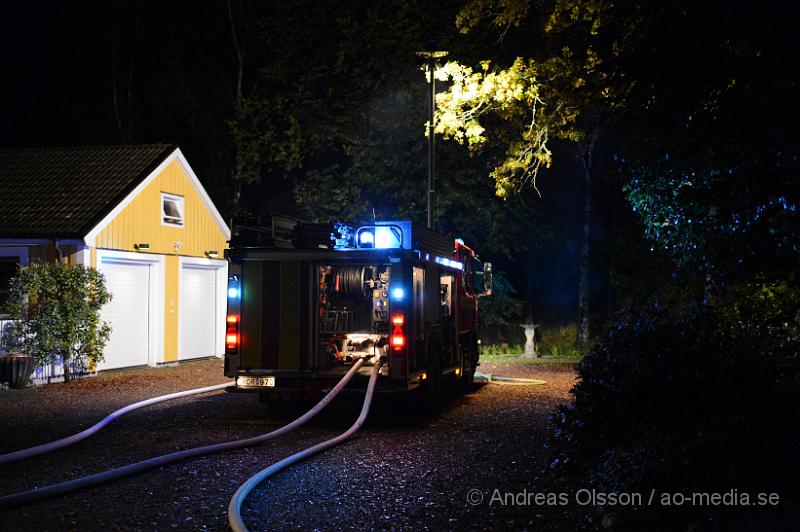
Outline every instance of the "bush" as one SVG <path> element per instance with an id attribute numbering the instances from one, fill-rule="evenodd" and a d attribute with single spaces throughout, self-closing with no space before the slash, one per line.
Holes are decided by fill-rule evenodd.
<path id="1" fill-rule="evenodd" d="M 522 355 L 524 352 L 524 345 L 520 344 L 512 344 L 503 343 L 499 344 L 481 344 L 480 353 L 482 357 L 490 356 L 509 355 Z"/>
<path id="2" fill-rule="evenodd" d="M 20 268 L 17 274 L 10 282 L 9 311 L 14 321 L 7 328 L 3 339 L 4 347 L 19 350 L 34 358 L 39 365 L 49 364 L 59 358 L 63 361 L 65 382 L 71 378 L 70 366 L 74 364 L 77 368 L 84 369 L 102 360 L 102 352 L 111 332 L 110 326 L 99 319 L 99 309 L 112 298 L 106 289 L 103 276 L 97 270 L 79 265 L 56 263 L 33 262 L 29 265 Z"/>
<path id="3" fill-rule="evenodd" d="M 796 492 L 797 450 L 800 440 L 800 307 L 797 289 L 785 284 L 740 287 L 732 291 L 728 301 L 679 315 L 665 313 L 654 307 L 650 313 L 623 317 L 578 365 L 579 381 L 573 389 L 574 403 L 562 406 L 553 414 L 555 465 L 569 467 L 603 492 L 693 492 L 761 491 L 781 493 L 782 500 Z M 702 515 L 720 518 L 727 515 L 725 507 L 685 507 L 678 508 L 647 508 L 647 512 L 638 512 L 636 508 L 617 508 L 619 516 L 635 527 L 686 527 Z"/>
<path id="4" fill-rule="evenodd" d="M 581 355 L 581 351 L 576 348 L 577 330 L 576 323 L 566 325 L 549 327 L 542 327 L 537 330 L 537 350 L 541 355 L 557 357 L 566 357 L 570 356 L 577 357 Z"/>

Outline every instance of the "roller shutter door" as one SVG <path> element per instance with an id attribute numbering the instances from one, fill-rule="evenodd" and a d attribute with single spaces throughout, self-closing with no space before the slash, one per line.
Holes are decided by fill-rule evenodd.
<path id="1" fill-rule="evenodd" d="M 216 336 L 218 327 L 216 321 L 217 302 L 216 269 L 184 265 L 181 270 L 180 297 L 180 359 L 186 359 L 211 356 L 216 355 Z"/>
<path id="2" fill-rule="evenodd" d="M 99 370 L 136 366 L 148 364 L 149 357 L 150 335 L 150 301 L 151 266 L 145 263 L 103 261 L 101 269 L 106 278 L 106 286 L 113 297 L 111 301 L 103 307 L 101 312 L 102 318 L 110 323 L 112 330 L 109 341 L 104 351 L 104 361 L 97 366 Z"/>

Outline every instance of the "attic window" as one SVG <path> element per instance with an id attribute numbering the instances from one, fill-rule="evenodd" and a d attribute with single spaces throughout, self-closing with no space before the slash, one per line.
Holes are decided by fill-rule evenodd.
<path id="1" fill-rule="evenodd" d="M 180 196 L 164 193 L 162 193 L 162 207 L 161 211 L 162 221 L 162 225 L 177 227 L 183 227 L 184 223 L 184 198 Z"/>

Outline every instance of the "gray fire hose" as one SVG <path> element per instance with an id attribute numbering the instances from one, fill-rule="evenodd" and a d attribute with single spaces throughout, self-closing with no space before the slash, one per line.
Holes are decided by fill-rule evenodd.
<path id="1" fill-rule="evenodd" d="M 62 448 L 80 441 L 94 434 L 121 416 L 131 411 L 154 404 L 179 398 L 223 389 L 231 384 L 229 383 L 221 384 L 164 395 L 131 404 L 113 412 L 91 427 L 73 435 L 44 444 L 0 455 L 0 466 L 16 461 L 29 458 Z"/>
<path id="2" fill-rule="evenodd" d="M 241 515 L 241 506 L 246 497 L 255 487 L 266 479 L 291 465 L 337 445 L 348 439 L 362 426 L 368 415 L 377 379 L 382 362 L 378 362 L 374 367 L 371 374 L 365 398 L 360 415 L 354 424 L 345 432 L 335 437 L 301 451 L 273 464 L 254 475 L 238 488 L 229 502 L 228 511 L 228 519 L 231 529 L 235 532 L 249 532 Z"/>
<path id="3" fill-rule="evenodd" d="M 193 448 L 156 457 L 107 471 L 40 488 L 8 495 L 0 497 L 0 510 L 17 508 L 18 506 L 42 500 L 106 482 L 146 470 L 197 456 L 220 451 L 236 449 L 260 444 L 287 433 L 304 424 L 325 408 L 348 383 L 363 364 L 363 359 L 358 359 L 347 373 L 325 397 L 310 410 L 294 421 L 274 431 L 259 436 Z"/>

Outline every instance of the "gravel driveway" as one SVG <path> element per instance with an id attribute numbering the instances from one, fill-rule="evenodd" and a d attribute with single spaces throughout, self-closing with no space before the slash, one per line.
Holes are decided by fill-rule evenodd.
<path id="1" fill-rule="evenodd" d="M 547 416 L 558 403 L 566 400 L 575 375 L 569 366 L 483 366 L 480 370 L 502 375 L 534 377 L 546 380 L 547 386 L 480 386 L 465 396 L 452 396 L 438 417 L 412 415 L 401 402 L 377 400 L 367 425 L 353 440 L 292 468 L 263 484 L 249 496 L 242 512 L 250 529 L 390 528 L 395 529 L 516 529 L 561 530 L 572 528 L 583 517 L 574 506 L 529 507 L 489 503 L 495 489 L 502 492 L 575 490 L 546 470 Z M 260 447 L 209 456 L 160 468 L 84 491 L 0 514 L 3 530 L 227 530 L 226 507 L 233 492 L 247 478 L 270 463 L 346 429 L 357 417 L 360 401 L 337 399 L 323 414 L 294 433 Z M 218 392 L 155 405 L 130 413 L 86 441 L 51 454 L 5 466 L 0 473 L 0 493 L 7 494 L 89 474 L 180 449 L 265 433 L 294 419 L 302 410 L 291 408 L 269 409 L 253 396 Z M 131 402 L 179 390 L 224 382 L 220 360 L 208 360 L 183 364 L 178 367 L 115 372 L 78 382 L 21 390 L 0 390 L 0 452 L 7 452 L 72 434 L 94 423 L 109 412 Z"/>

